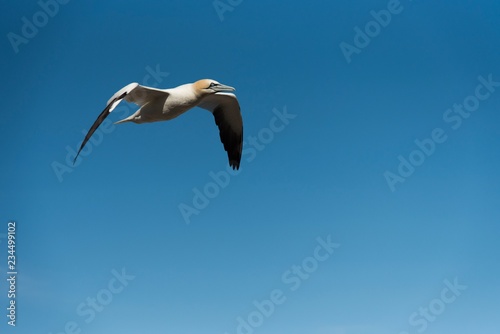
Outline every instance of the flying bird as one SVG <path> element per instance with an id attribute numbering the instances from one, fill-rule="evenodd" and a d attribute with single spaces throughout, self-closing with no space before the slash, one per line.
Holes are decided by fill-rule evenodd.
<path id="1" fill-rule="evenodd" d="M 87 142 L 100 125 L 122 100 L 134 103 L 140 107 L 136 112 L 115 124 L 132 122 L 137 124 L 170 120 L 195 107 L 199 107 L 210 111 L 214 117 L 220 133 L 220 139 L 228 156 L 230 166 L 234 169 L 239 169 L 242 151 L 243 125 L 239 102 L 234 94 L 229 92 L 236 90 L 232 87 L 227 86 L 211 79 L 203 79 L 195 82 L 168 89 L 159 89 L 143 86 L 136 83 L 132 83 L 122 88 L 109 99 L 105 108 L 98 117 L 86 135 L 73 162 L 74 163 Z"/>

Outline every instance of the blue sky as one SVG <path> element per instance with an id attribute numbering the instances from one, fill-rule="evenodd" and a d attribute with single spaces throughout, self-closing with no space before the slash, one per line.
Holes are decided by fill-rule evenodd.
<path id="1" fill-rule="evenodd" d="M 0 271 L 7 277 L 7 222 L 17 221 L 17 328 L 7 331 L 22 333 L 260 333 L 361 334 L 396 333 L 498 333 L 499 260 L 500 112 L 500 4 L 496 1 L 321 1 L 317 3 L 264 1 L 65 1 L 57 2 L 2 4 L 0 27 L 4 37 L 0 44 L 3 98 L 0 189 Z M 197 108 L 168 123 L 110 125 L 101 131 L 75 167 L 66 163 L 108 100 L 120 88 L 131 82 L 166 88 L 208 77 L 234 87 L 243 111 L 245 147 L 240 172 L 232 176 L 212 115 Z M 7 285 L 0 283 L 0 300 L 4 310 L 0 328 L 7 330 Z M 125 103 L 108 117 L 114 122 L 136 109 Z"/>

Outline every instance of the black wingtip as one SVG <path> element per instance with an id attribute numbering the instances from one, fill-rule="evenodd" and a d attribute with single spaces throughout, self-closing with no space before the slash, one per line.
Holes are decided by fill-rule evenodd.
<path id="1" fill-rule="evenodd" d="M 240 164 L 239 162 L 235 161 L 230 161 L 230 168 L 231 166 L 233 170 L 239 170 Z"/>
<path id="2" fill-rule="evenodd" d="M 83 147 L 80 147 L 80 148 L 75 157 L 73 161 L 73 166 L 74 166 L 77 159 L 78 158 L 81 151 Z"/>

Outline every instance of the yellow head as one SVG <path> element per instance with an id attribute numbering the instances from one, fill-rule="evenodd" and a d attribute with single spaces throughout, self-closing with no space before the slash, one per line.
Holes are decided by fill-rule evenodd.
<path id="1" fill-rule="evenodd" d="M 193 87 L 196 92 L 201 95 L 212 94 L 219 92 L 226 91 L 233 91 L 236 89 L 235 88 L 228 86 L 222 84 L 214 80 L 210 79 L 203 79 L 197 81 L 193 83 Z"/>

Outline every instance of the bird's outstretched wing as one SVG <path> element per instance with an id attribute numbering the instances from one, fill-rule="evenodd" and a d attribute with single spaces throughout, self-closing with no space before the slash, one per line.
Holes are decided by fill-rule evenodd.
<path id="1" fill-rule="evenodd" d="M 221 142 L 223 143 L 225 151 L 227 151 L 230 166 L 234 169 L 239 169 L 242 154 L 243 134 L 243 122 L 238 101 L 235 95 L 231 93 L 225 93 L 220 92 L 206 96 L 198 105 L 200 107 L 208 110 L 212 112 L 215 118 L 215 122 L 219 129 Z"/>
<path id="2" fill-rule="evenodd" d="M 73 161 L 74 164 L 85 145 L 100 125 L 119 103 L 124 99 L 128 102 L 132 102 L 140 106 L 142 106 L 156 97 L 163 96 L 168 93 L 161 90 L 149 87 L 139 85 L 138 83 L 131 83 L 118 91 L 109 99 L 105 108 L 95 121 L 85 137 Z"/>

